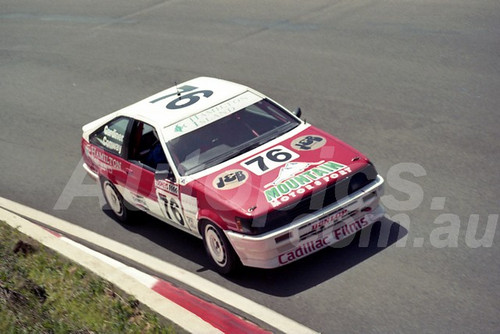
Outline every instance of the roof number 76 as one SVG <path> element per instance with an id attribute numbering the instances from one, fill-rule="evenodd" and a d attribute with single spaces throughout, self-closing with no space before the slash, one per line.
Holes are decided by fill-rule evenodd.
<path id="1" fill-rule="evenodd" d="M 166 106 L 167 109 L 178 109 L 187 107 L 199 101 L 202 96 L 208 98 L 214 93 L 210 90 L 203 90 L 195 91 L 198 87 L 187 85 L 183 85 L 185 86 L 178 87 L 176 92 L 155 99 L 149 102 L 153 104 L 173 96 L 176 96 L 176 98 L 170 101 Z M 180 95 L 187 92 L 191 92 L 182 96 Z"/>

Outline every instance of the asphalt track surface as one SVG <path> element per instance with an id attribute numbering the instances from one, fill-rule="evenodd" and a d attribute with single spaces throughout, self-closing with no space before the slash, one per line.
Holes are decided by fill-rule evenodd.
<path id="1" fill-rule="evenodd" d="M 244 3 L 229 1 L 49 1 L 25 2 L 0 0 L 0 195 L 76 224 L 195 273 L 255 301 L 320 332 L 495 333 L 500 327 L 499 197 L 500 125 L 500 3 L 496 1 L 249 1 Z M 344 247 L 330 248 L 286 267 L 275 270 L 246 269 L 234 278 L 224 278 L 209 269 L 201 241 L 146 217 L 138 226 L 124 227 L 106 215 L 97 196 L 82 195 L 82 186 L 68 186 L 79 174 L 81 125 L 182 81 L 201 75 L 213 76 L 239 82 L 260 90 L 291 109 L 300 106 L 307 121 L 329 131 L 368 155 L 386 180 L 387 218 L 375 227 L 368 238 L 357 238 Z"/>

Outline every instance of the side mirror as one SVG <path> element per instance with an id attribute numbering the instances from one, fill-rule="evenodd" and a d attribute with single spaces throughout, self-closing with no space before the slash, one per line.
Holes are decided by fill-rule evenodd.
<path id="1" fill-rule="evenodd" d="M 301 117 L 302 113 L 301 109 L 299 106 L 297 109 L 293 111 L 293 114 L 299 118 Z"/>
<path id="2" fill-rule="evenodd" d="M 175 179 L 173 172 L 170 167 L 167 163 L 159 163 L 155 172 L 155 180 L 163 180 L 168 179 L 174 181 Z"/>

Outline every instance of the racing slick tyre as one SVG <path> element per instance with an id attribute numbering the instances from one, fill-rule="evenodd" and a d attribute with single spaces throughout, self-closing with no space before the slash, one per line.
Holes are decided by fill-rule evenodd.
<path id="1" fill-rule="evenodd" d="M 131 212 L 129 208 L 128 209 L 129 205 L 123 198 L 112 182 L 105 178 L 101 178 L 101 187 L 107 204 L 115 216 L 120 222 L 125 223 L 129 222 L 131 216 Z"/>
<path id="2" fill-rule="evenodd" d="M 205 248 L 211 262 L 215 267 L 216 271 L 224 275 L 234 271 L 239 265 L 239 260 L 235 252 L 221 229 L 211 222 L 205 221 L 202 225 L 202 235 Z"/>

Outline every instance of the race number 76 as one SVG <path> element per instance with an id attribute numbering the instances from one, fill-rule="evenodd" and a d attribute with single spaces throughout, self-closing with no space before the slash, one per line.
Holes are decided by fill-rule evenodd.
<path id="1" fill-rule="evenodd" d="M 246 168 L 256 175 L 261 175 L 285 164 L 289 161 L 293 160 L 299 157 L 297 153 L 288 149 L 283 146 L 279 145 L 274 147 L 255 156 L 242 162 L 242 166 Z"/>
<path id="2" fill-rule="evenodd" d="M 163 203 L 163 209 L 164 213 L 168 219 L 176 223 L 184 226 L 184 219 L 181 210 L 180 205 L 177 200 L 173 198 L 169 198 L 163 194 L 159 192 L 159 198 Z"/>
<path id="3" fill-rule="evenodd" d="M 176 87 L 176 92 L 171 93 L 157 98 L 149 102 L 153 104 L 167 99 L 168 103 L 166 105 L 166 109 L 178 109 L 187 107 L 199 101 L 202 97 L 209 98 L 214 92 L 210 90 L 195 90 L 199 88 L 197 87 L 188 85 L 184 85 L 180 87 Z"/>

